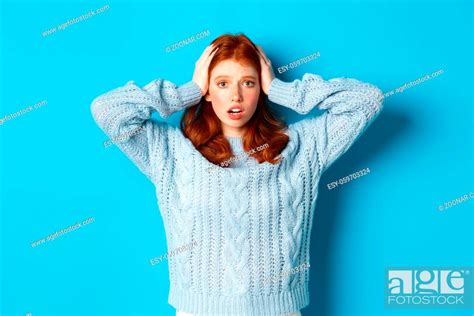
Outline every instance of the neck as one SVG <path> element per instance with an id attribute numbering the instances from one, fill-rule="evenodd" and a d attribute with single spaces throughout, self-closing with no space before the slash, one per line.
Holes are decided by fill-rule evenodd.
<path id="1" fill-rule="evenodd" d="M 247 128 L 245 127 L 236 128 L 227 126 L 223 124 L 222 129 L 222 134 L 226 137 L 233 137 L 231 138 L 243 137 L 245 133 Z"/>

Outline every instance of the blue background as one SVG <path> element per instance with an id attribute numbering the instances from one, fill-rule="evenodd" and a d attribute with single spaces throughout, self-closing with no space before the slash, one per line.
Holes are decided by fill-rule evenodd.
<path id="1" fill-rule="evenodd" d="M 89 106 L 94 97 L 132 80 L 142 86 L 154 79 L 165 78 L 179 85 L 191 80 L 195 62 L 211 40 L 225 32 L 243 32 L 264 48 L 272 62 L 277 77 L 287 81 L 299 79 L 307 72 L 320 74 L 324 78 L 351 77 L 375 84 L 387 92 L 442 68 L 444 74 L 386 98 L 383 113 L 350 150 L 335 163 L 322 177 L 311 241 L 311 304 L 302 311 L 304 315 L 472 315 L 469 310 L 389 310 L 384 307 L 385 268 L 401 266 L 470 266 L 474 265 L 473 220 L 474 203 L 472 199 L 441 212 L 437 206 L 474 191 L 473 142 L 473 1 L 467 1 L 259 1 L 127 1 L 101 1 L 35 2 L 1 1 L 1 72 L 0 119 L 45 99 L 48 104 L 0 125 L 1 209 L 1 315 L 174 315 L 175 311 L 167 302 L 169 285 L 167 262 L 152 266 L 148 260 L 167 252 L 164 230 L 152 183 L 114 146 L 105 149 L 102 142 L 108 139 L 93 121 Z M 104 5 L 110 5 L 108 10 L 44 37 L 42 32 Z M 94 222 L 33 248 L 30 243 L 93 216 Z M 371 173 L 329 191 L 326 184 L 368 167 Z M 170 53 L 164 51 L 167 46 L 209 29 L 210 35 Z M 318 51 L 321 57 L 281 74 L 276 68 Z M 283 111 L 289 121 L 299 118 L 293 113 Z M 169 121 L 177 125 L 181 112 L 173 115 Z"/>

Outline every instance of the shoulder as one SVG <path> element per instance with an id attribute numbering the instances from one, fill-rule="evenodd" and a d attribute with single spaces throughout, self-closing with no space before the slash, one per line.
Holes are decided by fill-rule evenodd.
<path id="1" fill-rule="evenodd" d="M 288 134 L 290 138 L 290 142 L 294 148 L 293 158 L 299 159 L 299 163 L 304 165 L 309 164 L 310 167 L 314 168 L 318 167 L 317 162 L 319 156 L 318 154 L 317 145 L 321 140 L 318 138 L 322 135 L 319 131 L 321 123 L 324 119 L 324 115 L 306 117 L 288 125 Z"/>

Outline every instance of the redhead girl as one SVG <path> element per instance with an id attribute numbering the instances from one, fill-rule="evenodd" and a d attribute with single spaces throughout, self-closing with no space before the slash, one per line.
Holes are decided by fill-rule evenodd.
<path id="1" fill-rule="evenodd" d="M 177 311 L 176 315 L 255 315 L 260 316 L 301 315 L 301 310 L 309 304 L 310 236 L 321 174 L 350 148 L 382 110 L 383 92 L 374 85 L 349 78 L 324 79 L 316 74 L 305 73 L 301 79 L 285 82 L 275 77 L 271 63 L 261 47 L 242 34 L 225 34 L 215 39 L 196 62 L 192 80 L 181 85 L 162 79 L 156 79 L 142 87 L 131 81 L 94 99 L 92 106 L 93 117 L 99 126 L 155 186 L 158 205 L 164 224 L 168 249 L 176 254 L 168 258 L 170 285 L 168 301 Z M 289 125 L 275 115 L 266 99 L 305 115 L 316 107 L 324 112 L 320 115 L 308 117 Z M 154 111 L 165 120 L 170 114 L 184 110 L 179 128 L 150 118 Z"/>

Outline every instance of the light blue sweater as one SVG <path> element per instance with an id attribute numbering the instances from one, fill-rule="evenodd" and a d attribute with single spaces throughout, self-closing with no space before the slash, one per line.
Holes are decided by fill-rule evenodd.
<path id="1" fill-rule="evenodd" d="M 301 80 L 284 82 L 277 78 L 272 81 L 269 92 L 269 100 L 304 115 L 315 107 L 325 110 L 320 116 L 306 118 L 288 126 L 289 142 L 281 154 L 283 160 L 276 165 L 266 162 L 259 164 L 254 158 L 247 156 L 232 162 L 232 168 L 224 168 L 207 161 L 177 127 L 150 119 L 152 112 L 157 111 L 163 118 L 198 103 L 201 99 L 200 87 L 192 81 L 176 87 L 171 81 L 156 79 L 142 88 L 131 81 L 96 98 L 91 107 L 94 118 L 98 125 L 155 185 L 159 208 L 164 223 L 169 251 L 191 244 L 196 245 L 169 258 L 170 293 L 167 301 L 176 309 L 197 315 L 276 315 L 298 311 L 309 304 L 309 241 L 321 174 L 348 149 L 365 130 L 382 109 L 383 93 L 376 86 L 349 78 L 337 78 L 326 81 L 319 75 L 305 74 Z M 241 139 L 237 137 L 228 137 L 235 154 L 243 151 Z"/>

